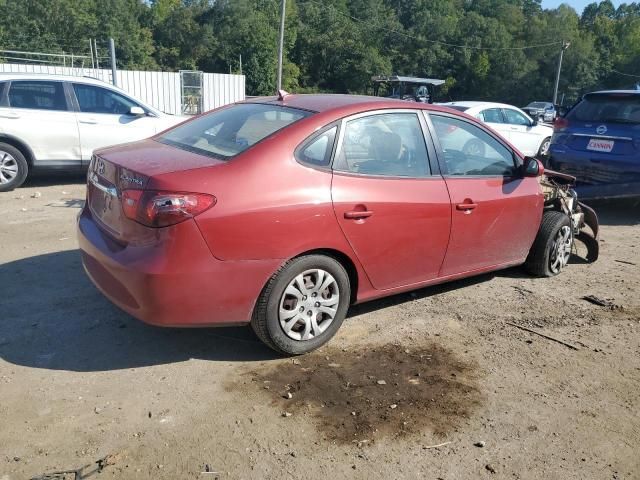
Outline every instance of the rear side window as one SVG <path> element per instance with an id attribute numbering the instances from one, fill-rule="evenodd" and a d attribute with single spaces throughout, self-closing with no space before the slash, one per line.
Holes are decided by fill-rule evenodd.
<path id="1" fill-rule="evenodd" d="M 140 106 L 131 100 L 120 94 L 111 90 L 99 87 L 83 84 L 73 84 L 74 90 L 79 106 L 81 112 L 94 113 L 123 115 L 129 113 L 131 108 Z"/>
<path id="2" fill-rule="evenodd" d="M 8 95 L 9 105 L 14 108 L 34 109 L 45 110 L 67 110 L 67 105 L 62 82 L 34 81 L 12 81 Z"/>
<path id="3" fill-rule="evenodd" d="M 589 94 L 566 115 L 568 119 L 585 122 L 596 122 L 640 124 L 640 95 L 630 94 Z"/>
<path id="4" fill-rule="evenodd" d="M 337 131 L 337 126 L 330 128 L 301 145 L 296 152 L 296 156 L 299 161 L 313 166 L 324 167 L 328 167 L 330 163 L 335 138 Z"/>
<path id="5" fill-rule="evenodd" d="M 159 137 L 159 141 L 186 150 L 223 159 L 230 158 L 242 152 L 272 134 L 311 114 L 310 112 L 275 105 L 261 104 L 240 104 L 212 112 L 188 122 L 173 129 Z"/>

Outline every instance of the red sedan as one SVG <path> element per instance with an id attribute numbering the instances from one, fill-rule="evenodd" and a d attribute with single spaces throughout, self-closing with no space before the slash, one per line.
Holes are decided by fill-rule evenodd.
<path id="1" fill-rule="evenodd" d="M 216 326 L 249 323 L 266 345 L 286 354 L 303 354 L 327 342 L 337 332 L 351 304 L 523 263 L 534 275 L 549 276 L 559 273 L 567 263 L 575 237 L 587 221 L 597 236 L 597 221 L 592 211 L 578 202 L 565 178 L 548 178 L 537 159 L 525 158 L 495 132 L 469 116 L 443 107 L 370 97 L 331 95 L 282 95 L 278 97 L 255 99 L 214 110 L 147 140 L 105 149 L 95 153 L 88 174 L 87 202 L 78 219 L 78 237 L 85 269 L 96 286 L 117 306 L 147 323 L 164 326 Z"/>

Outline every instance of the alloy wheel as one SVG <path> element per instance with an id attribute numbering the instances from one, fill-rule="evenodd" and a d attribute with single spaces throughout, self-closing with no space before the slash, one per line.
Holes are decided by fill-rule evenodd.
<path id="1" fill-rule="evenodd" d="M 560 228 L 554 240 L 550 257 L 550 270 L 555 274 L 559 273 L 567 264 L 571 254 L 573 242 L 571 227 L 565 225 Z"/>
<path id="2" fill-rule="evenodd" d="M 11 182 L 17 177 L 18 173 L 18 164 L 15 158 L 10 154 L 4 151 L 0 151 L 0 184 L 6 184 Z"/>

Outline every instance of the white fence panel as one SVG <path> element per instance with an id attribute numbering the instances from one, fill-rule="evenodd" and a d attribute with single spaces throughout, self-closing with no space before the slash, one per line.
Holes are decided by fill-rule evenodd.
<path id="1" fill-rule="evenodd" d="M 132 70 L 117 70 L 118 86 L 124 91 L 146 103 L 162 111 L 173 114 L 182 114 L 182 102 L 180 74 L 175 72 L 136 71 Z M 245 77 L 241 75 L 203 73 L 202 84 L 202 104 L 205 111 L 245 99 Z M 112 73 L 110 69 L 75 68 L 46 65 L 14 64 L 0 64 L 0 73 L 39 73 L 78 76 L 87 76 L 111 83 Z"/>

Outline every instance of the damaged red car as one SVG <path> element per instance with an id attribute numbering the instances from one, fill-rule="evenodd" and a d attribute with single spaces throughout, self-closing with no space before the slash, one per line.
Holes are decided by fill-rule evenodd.
<path id="1" fill-rule="evenodd" d="M 598 258 L 598 222 L 594 212 L 578 201 L 568 176 L 545 172 L 539 160 L 526 158 L 490 128 L 464 113 L 437 106 L 370 97 L 339 95 L 290 95 L 283 92 L 277 97 L 254 99 L 214 110 L 147 140 L 96 151 L 88 173 L 87 201 L 78 218 L 78 235 L 84 268 L 94 283 L 115 305 L 142 321 L 159 326 L 214 326 L 249 324 L 268 346 L 287 355 L 303 354 L 322 346 L 337 332 L 351 304 L 521 264 L 534 276 L 555 276 L 566 267 L 577 237 L 586 240 L 589 262 Z"/>

